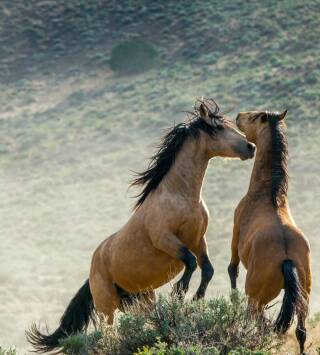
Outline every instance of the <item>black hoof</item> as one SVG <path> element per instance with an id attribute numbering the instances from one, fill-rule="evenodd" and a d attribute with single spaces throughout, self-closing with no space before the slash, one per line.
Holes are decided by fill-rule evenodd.
<path id="1" fill-rule="evenodd" d="M 195 301 L 197 301 L 204 298 L 205 296 L 205 294 L 203 293 L 198 293 L 198 292 L 193 296 L 192 300 Z"/>

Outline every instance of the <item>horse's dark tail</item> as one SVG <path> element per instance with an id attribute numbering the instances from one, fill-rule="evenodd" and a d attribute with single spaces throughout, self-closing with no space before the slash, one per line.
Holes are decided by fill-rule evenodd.
<path id="1" fill-rule="evenodd" d="M 49 352 L 61 347 L 60 341 L 72 334 L 85 331 L 87 328 L 91 319 L 95 324 L 95 310 L 89 284 L 89 280 L 87 280 L 70 302 L 61 319 L 59 327 L 51 334 L 46 335 L 41 333 L 35 324 L 32 325 L 29 331 L 26 331 L 26 336 L 29 343 L 33 345 L 35 352 L 40 353 Z"/>
<path id="2" fill-rule="evenodd" d="M 282 305 L 278 316 L 275 323 L 274 329 L 276 332 L 284 334 L 289 329 L 293 322 L 295 314 L 299 315 L 306 314 L 308 309 L 306 300 L 299 279 L 296 267 L 292 260 L 287 259 L 283 261 L 282 266 L 282 271 L 284 278 L 284 296 Z"/>

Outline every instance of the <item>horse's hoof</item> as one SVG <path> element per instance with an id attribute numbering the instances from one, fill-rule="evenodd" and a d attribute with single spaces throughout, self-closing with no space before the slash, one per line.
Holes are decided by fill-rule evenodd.
<path id="1" fill-rule="evenodd" d="M 205 295 L 203 294 L 197 294 L 197 293 L 192 297 L 192 301 L 199 301 L 199 300 L 204 298 Z"/>

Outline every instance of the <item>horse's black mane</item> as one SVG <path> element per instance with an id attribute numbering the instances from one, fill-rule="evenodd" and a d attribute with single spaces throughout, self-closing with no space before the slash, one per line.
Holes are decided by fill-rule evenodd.
<path id="1" fill-rule="evenodd" d="M 279 207 L 283 201 L 283 197 L 287 195 L 288 187 L 288 145 L 287 140 L 282 128 L 282 125 L 279 121 L 279 114 L 267 112 L 267 119 L 269 123 L 271 130 L 271 141 L 272 159 L 271 172 L 272 176 L 271 187 L 271 194 L 272 202 L 274 206 Z"/>
<path id="2" fill-rule="evenodd" d="M 205 120 L 200 117 L 200 105 L 204 104 L 211 119 L 223 120 L 222 116 L 218 113 L 221 111 L 213 99 L 202 99 L 197 101 L 192 112 L 187 112 L 192 115 L 187 122 L 183 122 L 176 125 L 163 137 L 159 146 L 157 153 L 151 157 L 149 167 L 144 172 L 138 173 L 136 178 L 132 181 L 131 186 L 143 186 L 141 193 L 137 196 L 138 200 L 135 205 L 137 209 L 145 200 L 149 193 L 156 189 L 173 164 L 184 143 L 188 137 L 194 138 L 198 138 L 200 129 L 210 135 L 214 135 L 219 126 L 209 125 Z"/>

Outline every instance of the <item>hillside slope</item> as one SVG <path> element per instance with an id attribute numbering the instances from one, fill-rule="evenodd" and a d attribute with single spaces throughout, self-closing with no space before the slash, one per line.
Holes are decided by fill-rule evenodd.
<path id="1" fill-rule="evenodd" d="M 190 109 L 196 97 L 203 95 L 215 97 L 224 110 L 231 109 L 230 116 L 241 110 L 259 108 L 280 110 L 288 107 L 288 132 L 290 156 L 290 182 L 289 195 L 292 211 L 298 224 L 310 239 L 313 254 L 314 284 L 311 311 L 319 310 L 320 282 L 316 272 L 320 267 L 319 211 L 320 185 L 319 145 L 320 77 L 319 19 L 320 1 L 269 1 L 265 3 L 254 1 L 195 1 L 187 5 L 183 2 L 138 1 L 70 0 L 67 5 L 54 0 L 24 1 L 2 1 L 0 8 L 0 89 L 0 181 L 0 239 L 2 247 L 0 262 L 0 344 L 7 346 L 14 344 L 25 350 L 24 331 L 31 321 L 47 319 L 50 330 L 55 326 L 67 302 L 87 276 L 92 252 L 102 239 L 121 227 L 131 213 L 133 191 L 127 191 L 130 171 L 143 169 L 165 127 L 186 117 L 181 111 Z M 209 247 L 216 272 L 209 291 L 210 295 L 225 294 L 229 289 L 226 274 L 234 208 L 247 189 L 252 162 L 215 160 L 209 168 L 205 183 L 204 194 L 212 216 L 208 233 Z M 124 76 L 113 73 L 109 67 L 110 50 L 123 40 L 138 35 L 153 43 L 161 55 L 157 68 L 138 75 Z M 192 288 L 197 286 L 199 278 L 194 278 Z"/>

